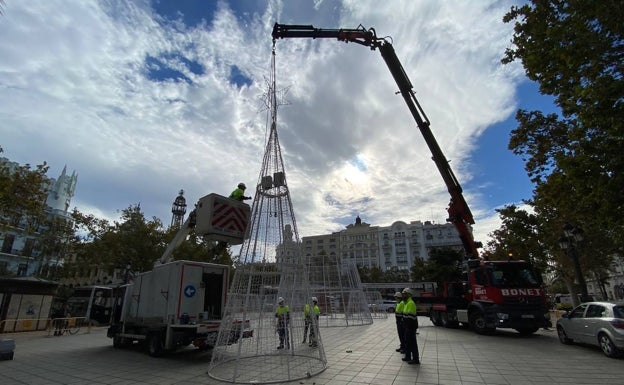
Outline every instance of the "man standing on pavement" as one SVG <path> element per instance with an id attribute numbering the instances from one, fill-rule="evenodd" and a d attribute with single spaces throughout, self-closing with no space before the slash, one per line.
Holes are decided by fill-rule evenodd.
<path id="1" fill-rule="evenodd" d="M 289 334 L 288 330 L 290 318 L 289 306 L 285 304 L 284 298 L 279 296 L 278 301 L 278 307 L 276 308 L 275 315 L 277 323 L 276 324 L 276 330 L 278 334 L 279 338 L 279 345 L 276 349 L 289 349 L 290 347 Z"/>
<path id="2" fill-rule="evenodd" d="M 396 292 L 394 296 L 397 303 L 395 310 L 395 317 L 396 321 L 397 333 L 399 338 L 400 346 L 395 350 L 401 353 L 405 353 L 405 348 L 404 333 L 402 321 L 403 314 L 403 310 L 405 303 L 401 292 Z"/>
<path id="3" fill-rule="evenodd" d="M 417 314 L 417 308 L 415 303 L 412 298 L 413 294 L 411 288 L 405 288 L 402 292 L 406 299 L 402 314 L 403 314 L 402 321 L 404 328 L 405 352 L 405 356 L 402 360 L 407 362 L 409 364 L 420 364 L 416 333 L 418 327 Z"/>

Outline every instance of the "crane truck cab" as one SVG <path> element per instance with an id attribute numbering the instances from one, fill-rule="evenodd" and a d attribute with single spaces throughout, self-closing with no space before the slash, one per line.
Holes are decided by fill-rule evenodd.
<path id="1" fill-rule="evenodd" d="M 195 209 L 182 226 L 160 259 L 156 261 L 153 270 L 137 274 L 131 283 L 121 286 L 117 292 L 114 304 L 114 312 L 107 336 L 113 339 L 113 346 L 120 348 L 138 341 L 144 343 L 150 355 L 157 356 L 191 344 L 199 348 L 214 348 L 222 320 L 229 286 L 230 266 L 186 260 L 172 260 L 172 253 L 185 239 L 191 230 L 211 240 L 239 244 L 243 242 L 250 215 L 250 207 L 244 203 L 215 194 L 210 194 L 200 199 Z M 232 344 L 242 338 L 252 337 L 253 333 L 247 320 L 233 320 L 235 324 L 227 342 Z"/>
<path id="2" fill-rule="evenodd" d="M 546 301 L 546 297 L 541 276 L 526 262 L 521 260 L 509 261 L 490 261 L 473 259 L 465 262 L 464 271 L 465 278 L 462 282 L 444 283 L 444 290 L 441 296 L 431 299 L 434 301 L 431 308 L 430 319 L 436 326 L 457 327 L 460 323 L 471 327 L 478 334 L 493 334 L 497 328 L 515 329 L 521 334 L 530 335 L 541 328 L 551 326 L 550 316 Z"/>

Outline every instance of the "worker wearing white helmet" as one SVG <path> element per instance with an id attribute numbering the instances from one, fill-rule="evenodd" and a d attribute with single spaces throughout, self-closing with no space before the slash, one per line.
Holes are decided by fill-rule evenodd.
<path id="1" fill-rule="evenodd" d="M 230 194 L 229 198 L 234 199 L 240 201 L 251 199 L 251 197 L 247 196 L 244 195 L 244 191 L 246 190 L 246 185 L 242 182 L 238 184 L 237 189 L 236 189 Z"/>
<path id="2" fill-rule="evenodd" d="M 280 296 L 278 299 L 278 305 L 275 312 L 275 316 L 277 320 L 276 327 L 277 332 L 279 337 L 279 345 L 276 349 L 288 349 L 290 348 L 288 328 L 289 324 L 290 318 L 289 306 L 285 304 L 284 298 Z"/>
<path id="3" fill-rule="evenodd" d="M 407 362 L 409 364 L 420 364 L 416 334 L 418 326 L 417 313 L 417 308 L 415 303 L 412 298 L 413 292 L 410 288 L 405 288 L 401 293 L 407 298 L 403 310 L 403 316 L 402 321 L 404 329 L 405 351 L 405 356 L 402 360 Z"/>
<path id="4" fill-rule="evenodd" d="M 306 343 L 306 338 L 309 330 L 309 347 L 317 347 L 318 345 L 317 338 L 318 322 L 320 314 L 320 309 L 318 305 L 318 301 L 317 297 L 311 297 L 312 305 L 306 304 L 304 306 L 304 335 L 302 343 Z"/>
<path id="5" fill-rule="evenodd" d="M 403 318 L 403 311 L 405 303 L 405 299 L 402 294 L 402 293 L 397 291 L 394 296 L 397 303 L 395 307 L 395 318 L 398 336 L 400 345 L 396 350 L 397 352 L 404 353 L 405 349 L 404 330 L 402 322 Z"/>

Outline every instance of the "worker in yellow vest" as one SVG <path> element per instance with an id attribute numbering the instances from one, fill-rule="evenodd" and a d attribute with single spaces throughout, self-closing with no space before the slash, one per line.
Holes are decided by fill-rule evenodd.
<path id="1" fill-rule="evenodd" d="M 288 328 L 289 324 L 290 318 L 289 306 L 285 304 L 284 298 L 279 296 L 278 301 L 278 305 L 275 312 L 275 316 L 277 320 L 276 326 L 276 330 L 278 334 L 279 338 L 279 345 L 276 349 L 288 349 L 290 348 Z"/>
<path id="2" fill-rule="evenodd" d="M 398 352 L 403 353 L 405 352 L 405 348 L 404 333 L 402 321 L 403 315 L 403 310 L 405 303 L 403 296 L 401 292 L 396 292 L 394 296 L 397 303 L 395 310 L 395 316 L 397 331 L 398 336 L 400 345 L 396 350 Z"/>
<path id="3" fill-rule="evenodd" d="M 304 328 L 303 339 L 302 344 L 305 344 L 307 341 L 307 337 L 310 330 L 312 326 L 312 313 L 311 309 L 310 304 L 306 303 L 304 306 L 304 315 L 303 313 L 304 321 Z"/>
<path id="4" fill-rule="evenodd" d="M 304 336 L 302 344 L 306 342 L 306 338 L 309 330 L 309 347 L 317 347 L 318 345 L 316 336 L 318 335 L 318 323 L 320 315 L 320 309 L 318 305 L 318 301 L 317 297 L 311 297 L 312 303 L 311 307 L 308 303 L 304 307 Z"/>
<path id="5" fill-rule="evenodd" d="M 402 313 L 403 314 L 402 321 L 404 329 L 405 352 L 405 356 L 402 360 L 407 362 L 409 364 L 420 364 L 416 334 L 418 326 L 417 313 L 417 307 L 412 298 L 413 294 L 412 290 L 410 288 L 406 288 L 401 292 L 406 298 Z"/>

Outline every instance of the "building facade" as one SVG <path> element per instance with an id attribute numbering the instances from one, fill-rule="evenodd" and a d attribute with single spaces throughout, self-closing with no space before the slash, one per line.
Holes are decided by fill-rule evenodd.
<path id="1" fill-rule="evenodd" d="M 39 242 L 48 229 L 41 224 L 33 233 L 25 231 L 26 223 L 25 218 L 15 227 L 3 227 L 0 233 L 0 275 L 30 276 L 63 264 L 63 256 L 55 255 L 43 255 L 39 247 Z M 45 215 L 50 219 L 59 219 L 70 220 L 69 208 L 77 184 L 77 175 L 75 171 L 69 176 L 65 167 L 59 177 L 48 179 L 46 187 L 47 193 Z M 11 170 L 18 164 L 5 158 L 0 158 L 0 162 Z"/>
<path id="2" fill-rule="evenodd" d="M 302 238 L 303 255 L 307 257 L 317 256 L 323 254 L 333 257 L 338 257 L 343 261 L 353 261 L 360 267 L 377 267 L 384 271 L 393 269 L 404 270 L 409 270 L 417 258 L 427 260 L 431 248 L 448 247 L 459 250 L 464 250 L 456 228 L 451 224 L 436 224 L 430 221 L 413 221 L 409 223 L 398 221 L 389 226 L 373 226 L 364 222 L 358 216 L 353 224 L 349 224 L 344 230 L 324 235 L 311 236 Z"/>

